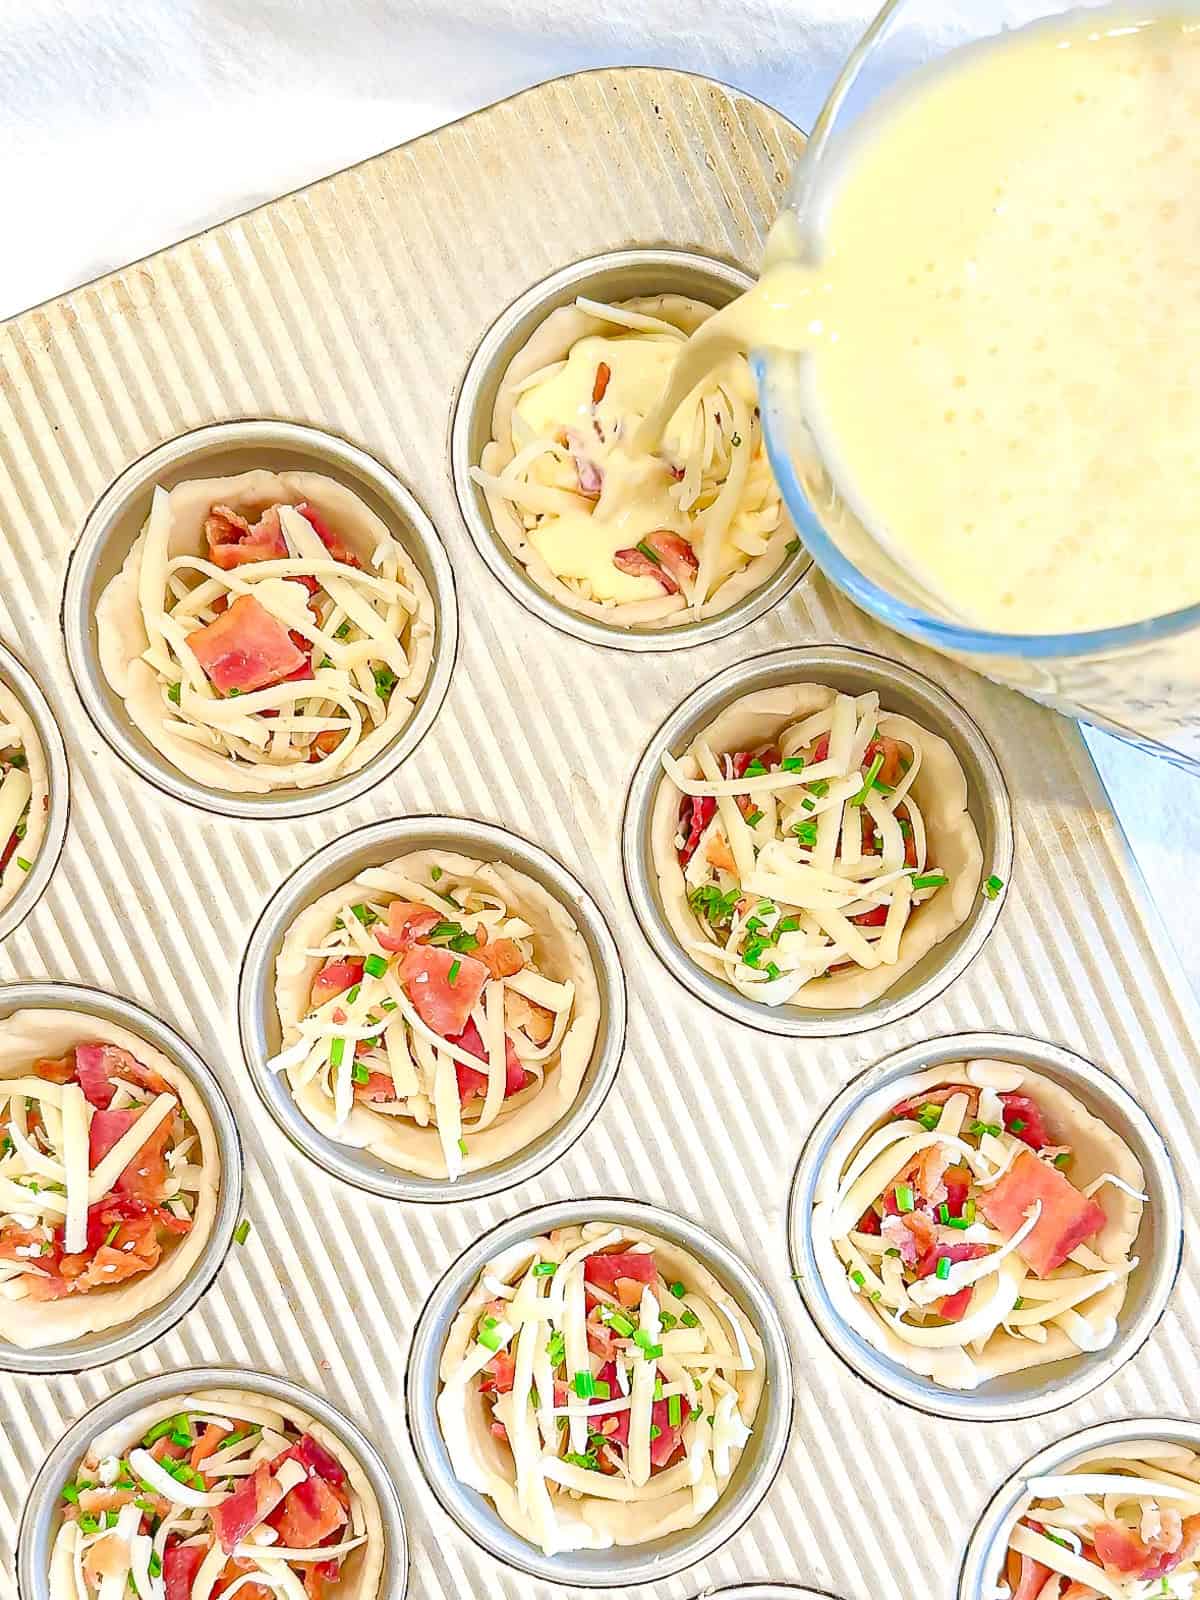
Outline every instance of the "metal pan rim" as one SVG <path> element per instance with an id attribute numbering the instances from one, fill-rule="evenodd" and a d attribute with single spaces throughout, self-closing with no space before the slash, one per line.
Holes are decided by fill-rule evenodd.
<path id="1" fill-rule="evenodd" d="M 33 722 L 47 766 L 48 806 L 45 831 L 30 871 L 17 893 L 0 911 L 0 942 L 18 928 L 34 909 L 50 882 L 64 848 L 70 816 L 70 775 L 65 743 L 49 703 L 37 682 L 21 660 L 0 642 L 0 681 L 9 687 Z"/>
<path id="2" fill-rule="evenodd" d="M 0 1341 L 0 1371 L 43 1376 L 60 1376 L 92 1370 L 135 1354 L 169 1332 L 197 1305 L 217 1277 L 231 1249 L 243 1202 L 244 1162 L 240 1136 L 232 1107 L 214 1070 L 172 1026 L 138 1004 L 94 987 L 46 980 L 0 985 L 0 1018 L 20 1009 L 64 1008 L 110 1020 L 145 1038 L 181 1068 L 202 1098 L 213 1125 L 222 1163 L 221 1184 L 212 1229 L 200 1256 L 172 1299 L 152 1307 L 132 1321 L 86 1338 L 92 1342 L 79 1349 L 80 1341 L 28 1351 Z"/>
<path id="3" fill-rule="evenodd" d="M 792 647 L 759 655 L 729 667 L 691 693 L 653 733 L 630 779 L 622 827 L 621 850 L 626 889 L 641 930 L 654 955 L 693 996 L 728 1018 L 763 1032 L 793 1038 L 841 1038 L 894 1024 L 936 999 L 965 972 L 982 950 L 1002 914 L 1005 896 L 981 899 L 964 931 L 956 929 L 943 944 L 958 937 L 957 949 L 937 960 L 939 945 L 924 958 L 932 963 L 928 975 L 905 994 L 882 997 L 857 1010 L 821 1011 L 759 1005 L 701 969 L 680 946 L 660 907 L 656 877 L 648 852 L 648 834 L 659 783 L 663 780 L 662 752 L 680 750 L 691 736 L 731 703 L 758 688 L 804 676 L 819 682 L 823 671 L 861 673 L 886 695 L 887 687 L 897 685 L 920 702 L 937 724 L 932 730 L 948 737 L 960 761 L 964 750 L 986 779 L 978 799 L 993 835 L 991 855 L 983 867 L 1010 884 L 1015 849 L 1010 799 L 1004 774 L 986 736 L 966 710 L 931 678 L 863 647 L 831 643 Z"/>
<path id="4" fill-rule="evenodd" d="M 126 466 L 105 488 L 89 512 L 69 556 L 60 609 L 60 619 L 69 669 L 81 702 L 97 732 L 121 762 L 162 794 L 224 819 L 278 820 L 312 816 L 358 799 L 393 774 L 412 755 L 435 721 L 446 695 L 457 656 L 459 636 L 457 597 L 451 562 L 434 524 L 416 497 L 385 464 L 359 446 L 331 432 L 305 424 L 267 418 L 244 418 L 206 424 L 167 439 Z M 94 569 L 109 539 L 112 522 L 133 494 L 150 490 L 159 475 L 195 454 L 226 446 L 312 453 L 315 471 L 334 465 L 368 485 L 395 513 L 402 544 L 427 564 L 436 618 L 436 632 L 429 672 L 412 715 L 390 743 L 361 769 L 314 789 L 256 795 L 209 788 L 183 773 L 142 740 L 103 674 L 92 639 L 93 610 L 88 604 Z"/>
<path id="5" fill-rule="evenodd" d="M 553 1583 L 596 1589 L 625 1588 L 663 1580 L 713 1556 L 742 1528 L 758 1508 L 782 1467 L 793 1422 L 794 1395 L 790 1352 L 782 1320 L 767 1291 L 733 1249 L 700 1225 L 666 1208 L 626 1198 L 593 1197 L 547 1203 L 502 1222 L 477 1238 L 445 1271 L 422 1308 L 415 1325 L 405 1377 L 405 1397 L 410 1439 L 423 1475 L 443 1511 L 472 1542 L 512 1570 Z M 506 1526 L 484 1498 L 458 1482 L 445 1459 L 435 1410 L 439 1365 L 446 1331 L 487 1260 L 499 1250 L 552 1228 L 601 1219 L 640 1227 L 680 1244 L 712 1271 L 748 1313 L 765 1347 L 766 1385 L 755 1430 L 760 1436 L 752 1462 L 741 1459 L 719 1502 L 697 1526 L 652 1544 L 562 1554 L 549 1558 Z"/>
<path id="6" fill-rule="evenodd" d="M 48 1545 L 62 1478 L 82 1457 L 95 1434 L 145 1405 L 171 1396 L 206 1389 L 232 1387 L 293 1403 L 337 1436 L 362 1468 L 378 1503 L 386 1541 L 385 1563 L 378 1592 L 379 1600 L 402 1600 L 408 1585 L 409 1551 L 403 1510 L 389 1470 L 376 1449 L 358 1424 L 323 1396 L 291 1380 L 260 1371 L 218 1366 L 199 1366 L 170 1371 L 143 1378 L 109 1395 L 69 1426 L 40 1465 L 26 1498 L 17 1539 L 17 1583 L 20 1600 L 49 1600 L 46 1562 L 35 1563 L 36 1554 Z"/>
<path id="7" fill-rule="evenodd" d="M 998 1570 L 1000 1538 L 1007 1538 L 1008 1524 L 1023 1497 L 1024 1484 L 1030 1476 L 1057 1471 L 1084 1455 L 1106 1447 L 1149 1438 L 1181 1443 L 1200 1453 L 1200 1422 L 1163 1416 L 1132 1417 L 1102 1422 L 1064 1437 L 1039 1450 L 1005 1479 L 988 1501 L 975 1526 L 965 1550 L 956 1593 L 959 1600 L 987 1600 L 995 1581 L 988 1575 Z"/>
<path id="8" fill-rule="evenodd" d="M 595 1121 L 615 1081 L 624 1049 L 627 1020 L 626 985 L 616 942 L 599 904 L 573 873 L 549 853 L 512 831 L 492 823 L 435 814 L 416 814 L 368 824 L 319 848 L 282 880 L 260 912 L 243 955 L 237 990 L 238 1027 L 242 1053 L 258 1098 L 292 1145 L 311 1162 L 347 1184 L 389 1200 L 445 1204 L 474 1201 L 518 1186 L 560 1159 Z M 509 1162 L 467 1174 L 455 1182 L 384 1169 L 384 1163 L 325 1137 L 303 1114 L 279 1076 L 269 1070 L 263 1016 L 273 1013 L 273 969 L 276 950 L 286 926 L 319 892 L 314 885 L 335 867 L 345 882 L 373 855 L 386 847 L 399 854 L 436 840 L 486 859 L 496 855 L 540 882 L 569 911 L 588 947 L 601 995 L 602 1019 L 586 1082 L 566 1115 Z"/>
<path id="9" fill-rule="evenodd" d="M 662 272 L 664 292 L 670 292 L 670 274 L 700 273 L 740 294 L 754 285 L 753 275 L 716 257 L 681 249 L 648 247 L 613 250 L 570 263 L 527 289 L 493 321 L 471 358 L 456 396 L 450 431 L 450 468 L 460 513 L 478 553 L 493 576 L 528 611 L 561 632 L 595 646 L 637 653 L 671 652 L 698 647 L 719 640 L 757 620 L 781 601 L 811 568 L 811 559 L 803 548 L 790 555 L 760 587 L 705 622 L 644 629 L 624 628 L 581 615 L 542 590 L 503 546 L 469 471 L 472 464 L 471 433 L 480 406 L 487 404 L 489 438 L 491 394 L 504 369 L 497 367 L 513 330 L 544 306 L 546 316 L 561 302 L 564 292 L 612 271 L 643 269 Z"/>
<path id="10" fill-rule="evenodd" d="M 1154 1123 L 1128 1090 L 1095 1064 L 1070 1049 L 1023 1034 L 983 1031 L 938 1037 L 906 1046 L 865 1070 L 844 1087 L 816 1121 L 806 1141 L 791 1186 L 788 1203 L 788 1236 L 793 1278 L 807 1313 L 833 1353 L 859 1378 L 884 1395 L 927 1415 L 972 1422 L 1009 1422 L 1050 1415 L 1099 1388 L 1131 1360 L 1147 1341 L 1166 1309 L 1181 1265 L 1183 1242 L 1182 1194 L 1170 1154 Z M 1047 1381 L 1045 1368 L 1032 1368 L 1028 1394 L 944 1389 L 899 1367 L 845 1325 L 821 1283 L 812 1250 L 810 1223 L 814 1194 L 829 1146 L 844 1123 L 867 1096 L 923 1068 L 978 1056 L 1009 1059 L 1036 1069 L 1123 1118 L 1132 1130 L 1134 1152 L 1142 1163 L 1151 1197 L 1157 1250 L 1140 1303 L 1132 1311 L 1123 1306 L 1118 1337 L 1108 1349 L 1090 1356 L 1081 1352 L 1063 1382 Z"/>

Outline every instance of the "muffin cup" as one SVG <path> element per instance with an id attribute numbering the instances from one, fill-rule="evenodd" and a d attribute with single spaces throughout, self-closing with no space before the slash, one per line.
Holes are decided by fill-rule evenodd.
<path id="1" fill-rule="evenodd" d="M 434 1289 L 416 1324 L 406 1378 L 406 1404 L 410 1433 L 420 1466 L 439 1504 L 468 1537 L 511 1569 L 540 1579 L 587 1588 L 623 1588 L 663 1580 L 713 1555 L 738 1531 L 764 1498 L 782 1463 L 792 1424 L 793 1392 L 790 1354 L 780 1316 L 768 1295 L 729 1247 L 691 1221 L 650 1205 L 630 1200 L 598 1198 L 557 1202 L 522 1213 L 480 1237 L 455 1261 Z M 637 1227 L 662 1236 L 695 1256 L 724 1285 L 759 1334 L 765 1351 L 766 1379 L 753 1432 L 718 1503 L 697 1526 L 641 1545 L 547 1555 L 509 1528 L 486 1498 L 458 1481 L 451 1465 L 436 1414 L 441 1355 L 452 1324 L 487 1261 L 513 1244 L 560 1227 L 600 1220 Z"/>
<path id="2" fill-rule="evenodd" d="M 202 1100 L 213 1125 L 221 1161 L 220 1187 L 212 1230 L 197 1261 L 175 1295 L 127 1323 L 57 1345 L 27 1351 L 0 1339 L 0 1371 L 47 1375 L 59 1375 L 84 1371 L 132 1355 L 170 1330 L 195 1306 L 219 1272 L 232 1242 L 242 1206 L 243 1182 L 242 1148 L 233 1112 L 213 1071 L 177 1033 L 158 1018 L 133 1003 L 87 987 L 62 983 L 28 983 L 0 986 L 0 1019 L 23 1009 L 69 1009 L 114 1023 L 145 1039 L 187 1075 Z"/>
<path id="3" fill-rule="evenodd" d="M 96 1436 L 147 1405 L 206 1389 L 233 1388 L 291 1403 L 328 1429 L 361 1466 L 378 1504 L 386 1545 L 378 1600 L 402 1600 L 407 1588 L 409 1560 L 405 1524 L 399 1497 L 384 1462 L 359 1428 L 326 1400 L 295 1383 L 264 1373 L 224 1367 L 203 1367 L 161 1374 L 126 1386 L 92 1408 L 61 1437 L 39 1469 L 26 1500 L 17 1541 L 17 1577 L 20 1600 L 49 1600 L 48 1576 L 51 1551 L 59 1523 L 61 1489 Z"/>
<path id="4" fill-rule="evenodd" d="M 1177 1176 L 1160 1133 L 1126 1090 L 1091 1063 L 1061 1047 L 1020 1036 L 992 1032 L 958 1035 L 908 1046 L 854 1079 L 822 1114 L 807 1141 L 794 1177 L 789 1202 L 789 1238 L 794 1278 L 808 1312 L 832 1350 L 862 1379 L 887 1395 L 928 1414 L 962 1420 L 1009 1421 L 1048 1414 L 1088 1394 L 1114 1375 L 1143 1345 L 1164 1312 L 1179 1269 L 1182 1252 L 1182 1200 Z M 819 1272 L 812 1239 L 811 1220 L 816 1192 L 831 1147 L 848 1118 L 872 1101 L 882 1118 L 894 1103 L 899 1082 L 928 1067 L 981 1058 L 1012 1061 L 1032 1069 L 1065 1088 L 1124 1139 L 1143 1167 L 1148 1198 L 1134 1250 L 1140 1262 L 1129 1278 L 1116 1341 L 1105 1350 L 997 1377 L 971 1392 L 943 1388 L 911 1372 L 878 1351 L 842 1319 Z"/>
<path id="5" fill-rule="evenodd" d="M 1155 1440 L 1179 1444 L 1200 1453 L 1200 1423 L 1168 1418 L 1112 1420 L 1071 1434 L 1038 1452 L 1005 1481 L 986 1507 L 970 1538 L 963 1560 L 957 1591 L 958 1600 L 995 1600 L 1010 1533 L 1023 1508 L 1026 1481 L 1033 1476 L 1067 1471 L 1082 1457 L 1103 1450 L 1118 1454 L 1121 1447 L 1134 1441 Z"/>
<path id="6" fill-rule="evenodd" d="M 644 628 L 628 628 L 583 616 L 541 589 L 496 532 L 483 490 L 470 477 L 470 467 L 478 464 L 485 445 L 492 439 L 492 416 L 497 393 L 510 361 L 554 310 L 573 303 L 580 295 L 606 303 L 662 293 L 681 294 L 721 308 L 753 286 L 753 278 L 740 269 L 702 255 L 669 249 L 630 249 L 588 258 L 566 267 L 529 289 L 497 319 L 474 354 L 460 387 L 451 429 L 451 468 L 461 513 L 476 547 L 492 573 L 526 609 L 563 632 L 593 644 L 635 652 L 683 650 L 722 638 L 760 617 L 786 595 L 812 564 L 803 548 L 791 553 L 762 585 L 718 615 L 699 622 Z"/>
<path id="7" fill-rule="evenodd" d="M 48 703 L 34 679 L 18 658 L 0 643 L 0 682 L 7 686 L 19 701 L 34 725 L 46 763 L 49 801 L 45 830 L 26 879 L 11 900 L 0 909 L 0 941 L 15 930 L 31 912 L 48 885 L 62 852 L 69 819 L 69 770 L 64 742 Z"/>
<path id="8" fill-rule="evenodd" d="M 635 913 L 654 954 L 691 993 L 724 1015 L 765 1032 L 797 1038 L 843 1037 L 899 1021 L 938 996 L 976 957 L 1001 914 L 1004 899 L 979 896 L 971 915 L 880 997 L 857 1009 L 771 1007 L 755 1002 L 701 968 L 680 945 L 666 917 L 652 854 L 651 823 L 660 782 L 668 781 L 661 762 L 664 751 L 679 756 L 728 705 L 753 692 L 802 681 L 820 683 L 854 696 L 878 690 L 884 708 L 908 717 L 950 745 L 966 776 L 969 810 L 983 849 L 984 873 L 1010 880 L 1013 857 L 1013 834 L 1008 792 L 998 762 L 979 728 L 956 702 L 927 678 L 881 656 L 849 646 L 817 645 L 762 655 L 729 668 L 689 695 L 653 736 L 634 773 L 626 802 L 622 844 L 625 879 Z"/>
<path id="9" fill-rule="evenodd" d="M 540 848 L 497 826 L 468 819 L 418 816 L 372 824 L 320 849 L 281 884 L 260 915 L 244 956 L 239 983 L 238 1012 L 242 1049 L 257 1093 L 278 1126 L 305 1155 L 338 1178 L 371 1193 L 398 1200 L 436 1202 L 470 1201 L 505 1190 L 531 1177 L 562 1156 L 596 1118 L 615 1079 L 624 1045 L 627 995 L 617 947 L 597 904 L 573 875 Z M 274 995 L 275 960 L 287 928 L 304 909 L 323 894 L 353 879 L 357 873 L 412 851 L 436 847 L 484 861 L 499 860 L 534 879 L 568 910 L 586 943 L 599 988 L 601 1015 L 592 1055 L 580 1092 L 567 1114 L 531 1144 L 495 1166 L 465 1174 L 455 1182 L 402 1172 L 365 1150 L 356 1150 L 322 1134 L 295 1102 L 284 1073 L 273 1072 L 266 1063 L 281 1047 L 281 1031 Z"/>
<path id="10" fill-rule="evenodd" d="M 394 772 L 416 748 L 432 725 L 447 691 L 457 649 L 457 607 L 451 566 L 434 526 L 411 493 L 386 467 L 357 447 L 325 431 L 277 420 L 242 420 L 209 425 L 167 441 L 125 469 L 95 503 L 70 558 L 63 598 L 62 619 L 68 663 L 86 711 L 105 741 L 136 773 L 167 795 L 221 816 L 261 819 L 309 816 L 355 800 Z M 120 569 L 148 514 L 155 485 L 171 488 L 190 479 L 235 474 L 264 466 L 277 470 L 320 472 L 346 485 L 376 511 L 408 551 L 430 590 L 437 616 L 431 668 L 411 716 L 391 744 L 360 769 L 316 788 L 256 795 L 208 787 L 179 770 L 134 726 L 122 698 L 107 680 L 100 663 L 96 611 L 101 593 Z"/>

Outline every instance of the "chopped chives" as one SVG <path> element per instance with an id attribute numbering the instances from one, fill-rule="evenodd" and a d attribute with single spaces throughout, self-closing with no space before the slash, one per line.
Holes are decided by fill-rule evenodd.
<path id="1" fill-rule="evenodd" d="M 390 1012 L 397 1009 L 397 1002 L 389 997 L 380 1002 L 380 1009 L 385 1012 Z"/>
<path id="2" fill-rule="evenodd" d="M 601 1380 L 597 1379 L 594 1386 L 594 1397 L 601 1400 L 608 1400 L 611 1396 L 611 1389 L 609 1383 Z"/>
<path id="3" fill-rule="evenodd" d="M 933 1131 L 941 1120 L 942 1108 L 933 1104 L 926 1104 L 921 1109 L 916 1120 L 928 1131 Z"/>
<path id="4" fill-rule="evenodd" d="M 500 1340 L 498 1336 L 492 1329 L 482 1328 L 477 1335 L 477 1341 L 483 1347 L 494 1353 L 500 1349 Z"/>
<path id="5" fill-rule="evenodd" d="M 561 1331 L 555 1331 L 549 1338 L 547 1342 L 547 1355 L 552 1366 L 557 1366 L 563 1361 L 565 1354 L 565 1337 Z"/>
<path id="6" fill-rule="evenodd" d="M 29 872 L 32 868 L 32 862 L 22 857 L 16 857 L 15 860 L 19 869 L 25 872 Z"/>
<path id="7" fill-rule="evenodd" d="M 345 994 L 346 1003 L 352 1005 L 358 1000 L 362 987 L 358 984 L 354 984 Z"/>
<path id="8" fill-rule="evenodd" d="M 747 766 L 743 775 L 745 777 L 755 777 L 767 774 L 768 770 L 760 758 L 755 756 Z"/>
<path id="9" fill-rule="evenodd" d="M 1014 1309 L 1019 1310 L 1023 1308 L 1025 1303 L 1023 1297 L 1018 1297 L 1014 1303 Z"/>
<path id="10" fill-rule="evenodd" d="M 233 1235 L 235 1242 L 239 1245 L 245 1245 L 251 1231 L 251 1224 L 249 1219 L 242 1219 Z"/>
<path id="11" fill-rule="evenodd" d="M 785 545 L 785 553 L 790 555 L 799 551 L 801 547 L 801 543 L 799 538 L 793 538 Z"/>
<path id="12" fill-rule="evenodd" d="M 342 1037 L 336 1037 L 331 1043 L 329 1060 L 332 1067 L 336 1069 L 342 1066 L 345 1053 L 346 1040 Z"/>
<path id="13" fill-rule="evenodd" d="M 650 1439 L 652 1441 L 661 1436 L 662 1429 L 651 1423 L 650 1434 Z"/>
<path id="14" fill-rule="evenodd" d="M 378 666 L 373 669 L 373 676 L 377 695 L 382 699 L 387 700 L 398 680 L 394 672 L 388 666 Z"/>
<path id="15" fill-rule="evenodd" d="M 382 978 L 387 972 L 388 962 L 385 957 L 372 953 L 364 959 L 364 973 L 373 978 Z"/>
<path id="16" fill-rule="evenodd" d="M 765 969 L 767 976 L 770 981 L 776 981 L 781 975 L 781 970 L 775 962 L 771 961 L 767 965 Z"/>
<path id="17" fill-rule="evenodd" d="M 850 800 L 849 805 L 860 806 L 864 803 L 882 768 L 884 758 L 882 754 L 876 755 L 866 773 L 862 787 Z"/>
<path id="18" fill-rule="evenodd" d="M 904 1184 L 898 1184 L 895 1189 L 896 1204 L 900 1213 L 911 1213 L 914 1209 L 914 1198 L 911 1186 Z"/>
<path id="19" fill-rule="evenodd" d="M 458 1148 L 461 1155 L 466 1156 L 468 1152 L 467 1143 L 465 1139 L 460 1137 L 458 1141 Z"/>
<path id="20" fill-rule="evenodd" d="M 437 865 L 433 865 L 430 869 L 430 877 L 433 882 L 439 882 L 443 874 L 443 869 Z"/>
<path id="21" fill-rule="evenodd" d="M 948 1217 L 946 1220 L 946 1225 L 952 1228 L 960 1231 L 964 1231 L 968 1228 L 969 1224 L 965 1217 Z"/>
<path id="22" fill-rule="evenodd" d="M 937 888 L 946 884 L 949 880 L 945 873 L 936 871 L 913 877 L 911 885 L 914 890 L 921 890 L 929 888 Z"/>
<path id="23" fill-rule="evenodd" d="M 115 1223 L 108 1231 L 105 1237 L 104 1242 L 105 1246 L 111 1246 L 120 1231 L 121 1223 Z"/>
<path id="24" fill-rule="evenodd" d="M 533 1276 L 538 1277 L 548 1277 L 554 1275 L 557 1269 L 557 1264 L 552 1262 L 538 1262 L 532 1269 Z"/>
<path id="25" fill-rule="evenodd" d="M 181 696 L 182 684 L 180 680 L 168 686 L 167 692 L 167 698 L 173 704 L 178 706 L 181 702 Z"/>
<path id="26" fill-rule="evenodd" d="M 632 1337 L 635 1331 L 634 1324 L 620 1312 L 606 1308 L 606 1312 L 601 1312 L 602 1318 L 611 1329 L 621 1337 Z"/>
<path id="27" fill-rule="evenodd" d="M 596 1379 L 590 1371 L 579 1371 L 574 1374 L 573 1387 L 576 1395 L 582 1399 L 589 1399 L 596 1396 Z"/>
<path id="28" fill-rule="evenodd" d="M 943 1224 L 948 1224 L 951 1219 L 948 1203 L 941 1203 L 938 1208 L 938 1215 L 939 1221 Z"/>
<path id="29" fill-rule="evenodd" d="M 564 1462 L 574 1465 L 586 1470 L 598 1470 L 598 1460 L 595 1452 L 591 1451 L 586 1453 L 570 1452 L 563 1456 Z M 560 1420 L 565 1422 L 565 1418 Z"/>
<path id="30" fill-rule="evenodd" d="M 1001 1126 L 976 1120 L 967 1130 L 971 1134 L 980 1138 L 985 1135 L 990 1135 L 998 1138 L 1003 1131 Z"/>
<path id="31" fill-rule="evenodd" d="M 455 958 L 450 967 L 447 976 L 447 981 L 449 985 L 453 986 L 456 982 L 458 976 L 461 969 L 461 960 Z"/>
<path id="32" fill-rule="evenodd" d="M 754 827 L 763 820 L 764 814 L 761 809 L 756 809 L 747 815 L 745 819 L 747 826 Z"/>
<path id="33" fill-rule="evenodd" d="M 801 802 L 803 809 L 810 811 L 815 810 L 815 802 L 810 799 L 806 798 Z"/>
<path id="34" fill-rule="evenodd" d="M 963 1216 L 968 1226 L 974 1223 L 976 1216 L 976 1203 L 974 1199 L 968 1199 L 965 1204 Z"/>
<path id="35" fill-rule="evenodd" d="M 801 756 L 786 757 L 782 762 L 782 770 L 791 773 L 796 773 L 803 770 L 806 764 L 805 758 Z"/>
<path id="36" fill-rule="evenodd" d="M 680 1299 L 684 1297 L 686 1290 L 682 1282 L 677 1281 L 669 1284 L 669 1291 L 675 1298 Z"/>
<path id="37" fill-rule="evenodd" d="M 378 915 L 365 904 L 359 903 L 351 907 L 352 913 L 363 926 L 370 926 L 379 921 Z"/>
<path id="38" fill-rule="evenodd" d="M 811 821 L 794 824 L 792 830 L 801 845 L 812 847 L 817 843 L 817 824 Z"/>
<path id="39" fill-rule="evenodd" d="M 64 1486 L 61 1492 L 62 1498 L 73 1504 L 78 1504 L 80 1495 L 80 1491 L 76 1484 L 72 1483 Z"/>
<path id="40" fill-rule="evenodd" d="M 993 900 L 997 898 L 1004 887 L 1004 880 L 993 873 L 985 882 L 983 886 L 983 892 L 986 897 Z"/>
<path id="41" fill-rule="evenodd" d="M 681 1397 L 677 1394 L 673 1394 L 667 1399 L 668 1411 L 668 1421 L 670 1426 L 675 1427 L 679 1426 L 681 1422 Z"/>
<path id="42" fill-rule="evenodd" d="M 823 779 L 811 783 L 807 786 L 812 794 L 819 798 L 824 798 L 829 792 L 830 785 L 828 780 Z"/>
<path id="43" fill-rule="evenodd" d="M 1063 1151 L 1054 1158 L 1053 1165 L 1060 1170 L 1066 1170 L 1071 1165 L 1072 1159 L 1072 1154 L 1068 1151 Z"/>
<path id="44" fill-rule="evenodd" d="M 362 1085 L 368 1084 L 370 1080 L 370 1073 L 368 1069 L 362 1062 L 355 1060 L 352 1067 L 352 1079 L 355 1084 Z"/>
<path id="45" fill-rule="evenodd" d="M 147 1569 L 151 1577 L 157 1578 L 162 1574 L 162 1561 L 157 1551 L 152 1550 L 148 1559 L 147 1565 Z"/>
<path id="46" fill-rule="evenodd" d="M 680 1319 L 683 1326 L 693 1328 L 699 1325 L 699 1318 L 694 1312 L 689 1309 L 683 1313 Z"/>
<path id="47" fill-rule="evenodd" d="M 949 1276 L 951 1264 L 950 1258 L 946 1256 L 942 1256 L 938 1259 L 935 1271 L 935 1276 L 940 1280 L 945 1281 Z"/>
<path id="48" fill-rule="evenodd" d="M 635 549 L 641 553 L 657 567 L 662 567 L 662 560 L 652 547 L 651 547 L 644 541 L 640 541 L 635 545 Z"/>
<path id="49" fill-rule="evenodd" d="M 669 1312 L 663 1311 L 660 1314 L 660 1322 L 664 1331 L 669 1331 L 677 1325 L 679 1319 Z"/>
<path id="50" fill-rule="evenodd" d="M 779 935 L 799 930 L 800 926 L 800 918 L 793 916 L 789 916 L 781 919 L 776 926 L 775 933 Z"/>
<path id="51" fill-rule="evenodd" d="M 865 1286 L 865 1276 L 861 1271 L 856 1269 L 850 1273 L 851 1280 L 860 1289 Z"/>

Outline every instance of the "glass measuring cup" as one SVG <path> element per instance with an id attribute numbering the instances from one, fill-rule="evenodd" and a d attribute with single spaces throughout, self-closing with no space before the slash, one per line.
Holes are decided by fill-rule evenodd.
<path id="1" fill-rule="evenodd" d="M 964 625 L 889 554 L 854 512 L 804 415 L 803 358 L 771 350 L 755 354 L 766 440 L 774 471 L 799 532 L 821 570 L 862 608 L 893 628 L 1045 703 L 1102 727 L 1200 773 L 1200 604 L 1123 626 L 1063 634 L 1016 634 L 993 632 Z M 794 225 L 789 248 L 816 256 L 815 197 L 827 165 L 847 130 L 907 73 L 959 47 L 1044 18 L 1080 11 L 1115 12 L 1111 0 L 1066 4 L 1029 0 L 893 0 L 881 8 L 846 64 L 819 117 L 787 199 Z M 1171 2 L 1171 12 L 1200 11 L 1200 5 Z"/>

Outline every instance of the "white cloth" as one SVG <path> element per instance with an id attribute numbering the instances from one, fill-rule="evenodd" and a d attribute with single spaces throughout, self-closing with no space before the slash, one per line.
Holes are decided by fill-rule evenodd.
<path id="1" fill-rule="evenodd" d="M 810 126 L 836 70 L 876 8 L 867 0 L 605 0 L 601 6 L 573 8 L 544 0 L 224 0 L 0 0 L 0 134 L 8 225 L 0 258 L 0 316 L 8 315 L 195 231 L 542 80 L 587 67 L 633 62 L 695 70 L 729 82 L 773 104 L 802 126 Z M 1200 927 L 1190 891 L 1200 862 L 1200 782 L 1102 736 L 1091 735 L 1092 746 L 1144 873 L 1198 989 L 1200 985 Z M 922 7 L 939 37 L 953 35 L 954 18 L 979 0 L 946 0 Z"/>

